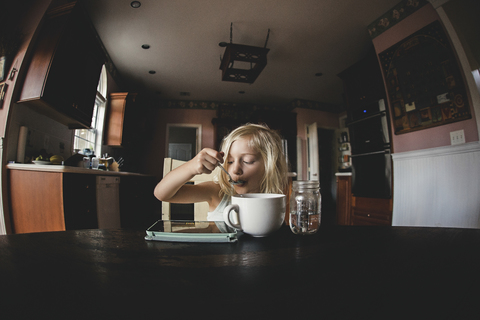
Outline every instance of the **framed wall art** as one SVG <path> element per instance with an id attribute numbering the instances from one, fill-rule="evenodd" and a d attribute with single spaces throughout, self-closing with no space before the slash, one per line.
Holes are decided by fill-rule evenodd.
<path id="1" fill-rule="evenodd" d="M 6 66 L 6 58 L 7 57 L 4 56 L 0 57 L 0 82 L 5 80 L 6 76 L 6 71 L 7 73 Z"/>
<path id="2" fill-rule="evenodd" d="M 3 83 L 1 83 L 0 86 L 0 109 L 3 108 L 3 104 L 6 91 L 7 87 L 7 84 Z"/>
<path id="3" fill-rule="evenodd" d="M 401 134 L 472 118 L 463 76 L 448 38 L 439 21 L 435 21 L 379 54 L 380 60 L 385 77 L 392 115 L 395 134 Z"/>

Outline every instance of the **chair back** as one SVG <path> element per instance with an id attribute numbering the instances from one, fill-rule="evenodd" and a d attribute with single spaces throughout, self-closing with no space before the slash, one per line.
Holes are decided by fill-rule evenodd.
<path id="1" fill-rule="evenodd" d="M 206 221 L 209 208 L 208 202 L 200 202 L 194 204 L 194 221 Z M 164 165 L 163 176 L 165 177 L 166 174 L 185 163 L 187 162 L 170 158 L 164 158 Z M 162 220 L 171 220 L 171 203 L 164 201 L 162 201 Z M 201 174 L 203 175 L 198 175 L 188 182 L 192 182 L 195 184 L 201 183 L 207 181 L 212 181 L 213 175 Z"/>

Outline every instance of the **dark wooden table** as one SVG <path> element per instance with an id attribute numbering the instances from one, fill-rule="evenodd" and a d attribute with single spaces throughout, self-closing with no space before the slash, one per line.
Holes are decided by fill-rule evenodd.
<path id="1" fill-rule="evenodd" d="M 135 319 L 148 318 L 163 319 L 174 314 L 181 320 L 192 314 L 207 318 L 262 318 L 271 319 L 273 315 L 280 315 L 282 319 L 352 318 L 357 319 L 380 316 L 384 319 L 414 319 L 424 316 L 429 319 L 451 319 L 480 318 L 480 230 L 464 229 L 335 226 L 322 228 L 314 236 L 296 236 L 285 226 L 272 236 L 265 238 L 242 237 L 239 242 L 232 244 L 192 244 L 145 241 L 143 231 L 125 230 L 89 230 L 0 236 L 0 319 L 6 319 Z"/>

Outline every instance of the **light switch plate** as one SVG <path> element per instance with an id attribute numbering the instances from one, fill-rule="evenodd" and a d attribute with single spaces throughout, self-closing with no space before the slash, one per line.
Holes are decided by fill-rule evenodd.
<path id="1" fill-rule="evenodd" d="M 464 130 L 462 129 L 463 130 L 459 130 L 451 132 L 450 131 L 451 145 L 455 145 L 465 143 L 465 139 Z"/>

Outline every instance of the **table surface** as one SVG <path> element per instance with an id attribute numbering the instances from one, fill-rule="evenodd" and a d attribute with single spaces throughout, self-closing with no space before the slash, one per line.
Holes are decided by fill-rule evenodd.
<path id="1" fill-rule="evenodd" d="M 242 317 L 271 318 L 272 314 L 299 319 L 304 316 L 347 318 L 363 318 L 367 316 L 381 316 L 385 319 L 405 319 L 423 315 L 432 318 L 458 319 L 480 314 L 480 230 L 472 229 L 337 226 L 323 227 L 313 236 L 295 236 L 285 225 L 277 233 L 265 238 L 241 237 L 237 243 L 208 244 L 204 243 L 176 243 L 144 240 L 145 232 L 136 230 L 87 230 L 0 236 L 0 318 L 4 319 L 46 316 L 50 318 L 81 319 L 137 319 L 149 316 L 184 315 L 196 314 L 211 318 Z"/>

